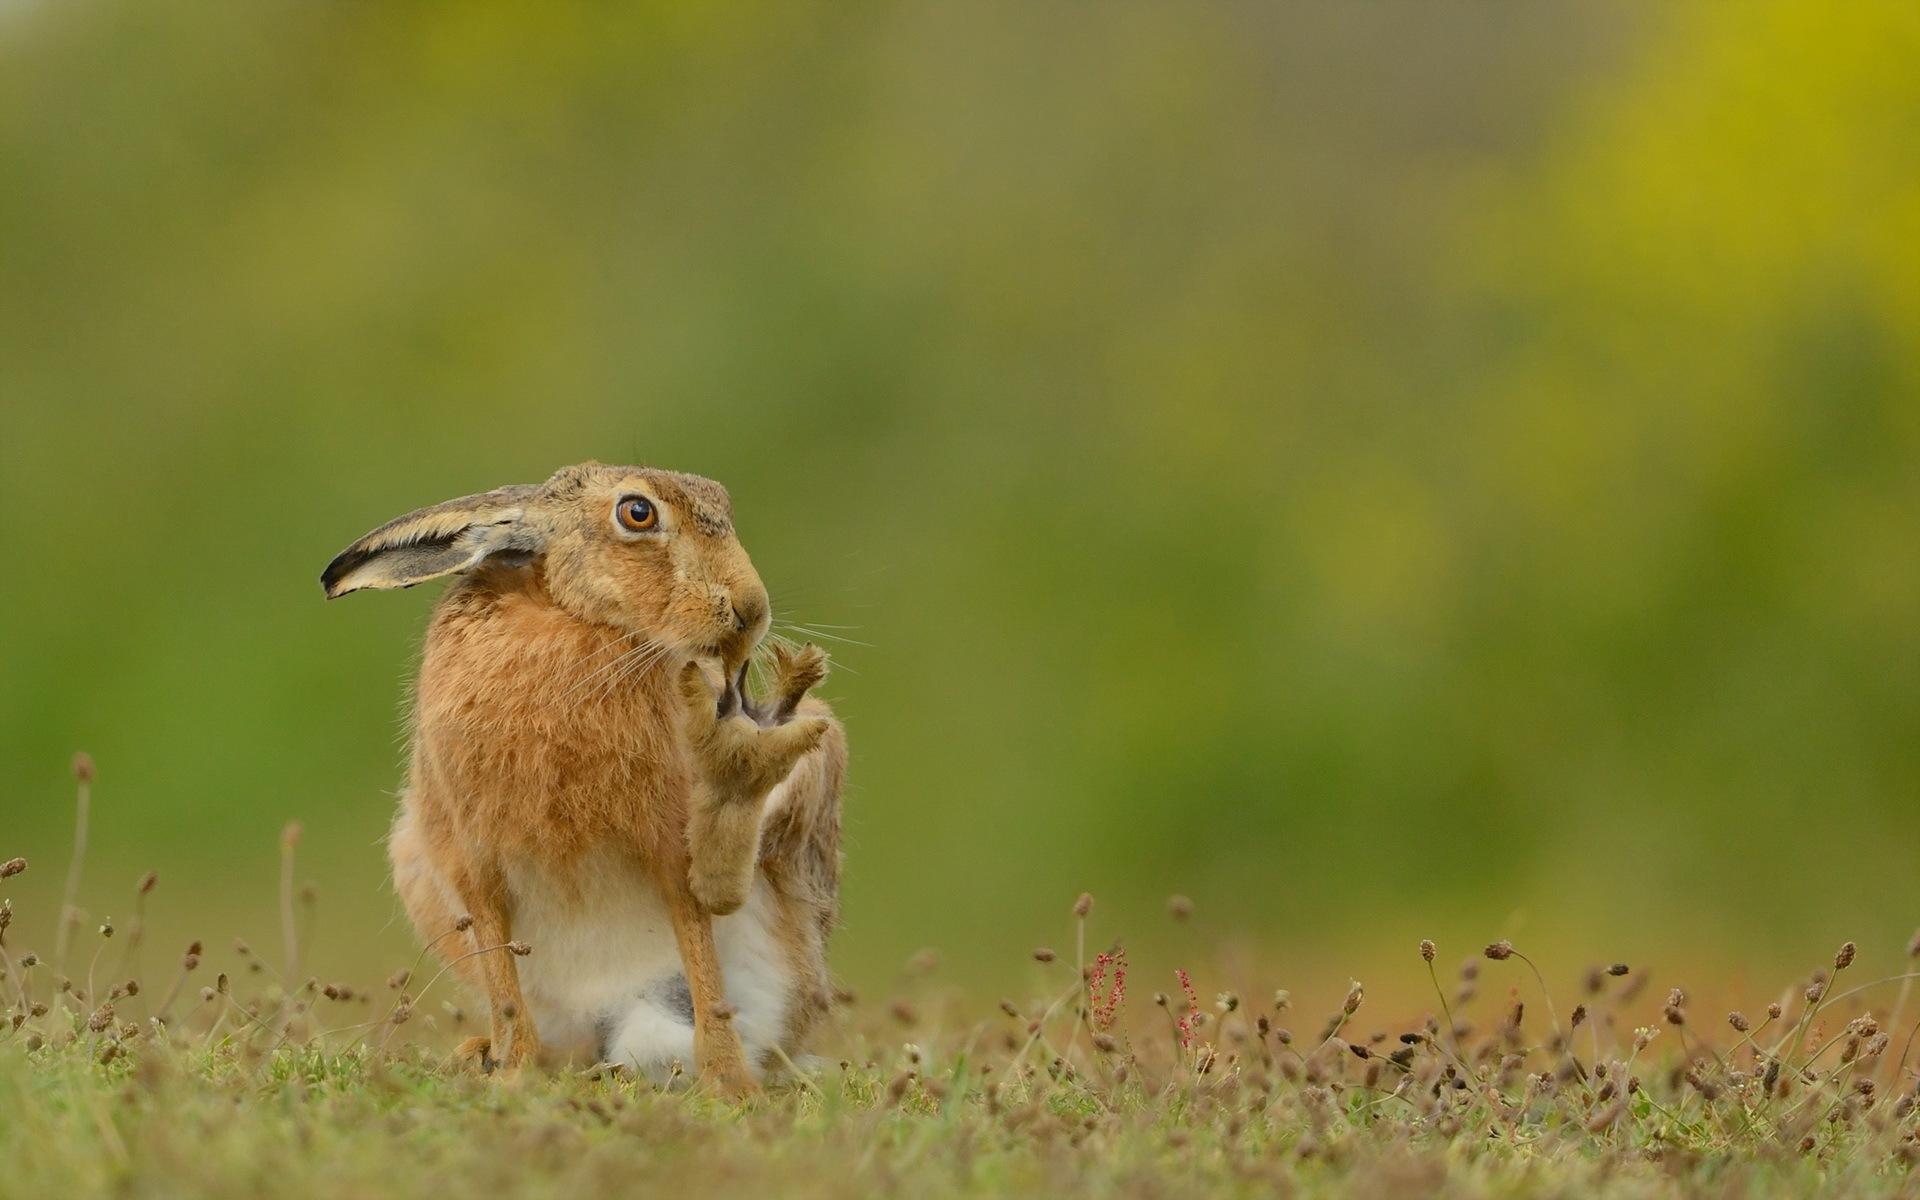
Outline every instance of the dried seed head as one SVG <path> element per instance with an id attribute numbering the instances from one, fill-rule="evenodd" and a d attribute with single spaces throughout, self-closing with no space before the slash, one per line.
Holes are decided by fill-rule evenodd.
<path id="1" fill-rule="evenodd" d="M 94 760 L 85 752 L 77 752 L 73 757 L 71 763 L 71 769 L 77 781 L 84 784 L 92 782 L 96 776 L 96 770 Z"/>
<path id="2" fill-rule="evenodd" d="M 1053 949 L 1046 947 L 1038 947 L 1032 952 L 1032 956 L 1035 961 L 1042 963 L 1050 963 L 1056 960 L 1057 956 Z"/>
<path id="3" fill-rule="evenodd" d="M 20 874 L 28 868 L 28 860 L 23 857 L 15 857 L 0 864 L 0 879 L 10 878 Z"/>
<path id="4" fill-rule="evenodd" d="M 457 919 L 454 928 L 456 932 L 466 932 L 472 928 L 474 921 L 471 915 L 463 915 Z"/>
<path id="5" fill-rule="evenodd" d="M 1570 1018 L 1570 1028 L 1577 1029 L 1584 1023 L 1588 1015 L 1588 1010 L 1584 1003 L 1576 1006 Z"/>
<path id="6" fill-rule="evenodd" d="M 1512 944 L 1504 939 L 1488 945 L 1484 951 L 1484 956 L 1489 959 L 1497 961 L 1505 960 L 1511 957 L 1514 951 Z"/>
<path id="7" fill-rule="evenodd" d="M 1907 945 L 1907 954 L 1909 958 L 1920 958 L 1920 930 L 1916 930 L 1914 934 Z"/>
<path id="8" fill-rule="evenodd" d="M 1073 912 L 1076 917 L 1083 918 L 1088 915 L 1093 905 L 1093 898 L 1090 893 L 1082 892 L 1074 903 Z"/>
<path id="9" fill-rule="evenodd" d="M 1856 952 L 1856 944 L 1850 940 L 1843 943 L 1837 952 L 1834 961 L 1835 971 L 1846 969 L 1853 962 Z"/>
<path id="10" fill-rule="evenodd" d="M 1728 1023 L 1735 1031 L 1743 1033 L 1748 1032 L 1751 1027 L 1749 1020 L 1737 1010 L 1729 1013 L 1728 1018 Z"/>
<path id="11" fill-rule="evenodd" d="M 1343 1005 L 1343 1012 L 1348 1015 L 1354 1014 L 1364 1001 L 1364 987 L 1358 980 L 1352 982 Z"/>
<path id="12" fill-rule="evenodd" d="M 39 960 L 36 953 L 27 953 L 21 960 L 21 966 L 24 968 L 30 968 L 38 964 Z"/>
<path id="13" fill-rule="evenodd" d="M 506 943 L 506 947 L 512 955 L 524 957 L 531 954 L 533 948 L 526 941 L 513 940 Z"/>
<path id="14" fill-rule="evenodd" d="M 1291 1005 L 1291 998 L 1290 991 L 1286 989 L 1277 989 L 1274 994 L 1273 1003 L 1273 1009 L 1277 1012 L 1284 1011 Z"/>
<path id="15" fill-rule="evenodd" d="M 137 895 L 144 896 L 150 894 L 157 885 L 158 878 L 157 871 L 149 870 L 141 878 L 137 886 Z"/>
<path id="16" fill-rule="evenodd" d="M 281 842 L 283 849 L 291 849 L 299 844 L 303 834 L 303 827 L 299 821 L 290 821 L 284 826 L 281 837 Z"/>
<path id="17" fill-rule="evenodd" d="M 114 927 L 110 918 L 99 925 L 99 932 L 102 937 L 109 939 L 113 937 L 114 933 Z"/>
<path id="18" fill-rule="evenodd" d="M 1824 981 L 1816 981 L 1808 985 L 1803 994 L 1808 1003 L 1817 1003 L 1823 995 L 1825 987 Z"/>
<path id="19" fill-rule="evenodd" d="M 1186 921 L 1193 915 L 1194 905 L 1191 899 L 1183 895 L 1176 894 L 1169 897 L 1167 904 L 1168 913 L 1175 921 Z"/>
<path id="20" fill-rule="evenodd" d="M 1782 1005 L 1778 1002 L 1773 1002 L 1768 1005 L 1767 1011 L 1769 1019 L 1777 1020 L 1782 1016 L 1783 1010 Z"/>
<path id="21" fill-rule="evenodd" d="M 1682 1007 L 1686 1002 L 1686 996 L 1683 989 L 1676 986 L 1670 990 L 1666 999 L 1666 1007 Z"/>
<path id="22" fill-rule="evenodd" d="M 1435 959 L 1437 951 L 1435 944 L 1431 939 L 1422 939 L 1418 946 L 1422 958 L 1425 962 L 1432 963 Z"/>
<path id="23" fill-rule="evenodd" d="M 1630 969 L 1626 963 L 1621 962 L 1617 962 L 1607 967 L 1607 974 L 1614 977 L 1621 977 L 1627 975 Z"/>

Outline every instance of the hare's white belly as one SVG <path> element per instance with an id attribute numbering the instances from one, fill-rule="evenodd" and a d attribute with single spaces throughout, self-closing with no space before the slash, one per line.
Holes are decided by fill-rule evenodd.
<path id="1" fill-rule="evenodd" d="M 664 901 L 650 880 L 632 866 L 610 858 L 576 864 L 566 891 L 535 867 L 508 870 L 514 900 L 513 934 L 532 946 L 532 954 L 516 960 L 523 995 L 543 1043 L 555 1049 L 633 1067 L 658 1080 L 670 1075 L 675 1062 L 693 1073 L 692 1003 L 676 939 Z M 788 957 L 774 930 L 775 902 L 764 880 L 757 880 L 746 904 L 738 912 L 712 919 L 726 994 L 750 1066 L 759 1071 L 769 1048 L 779 1042 L 786 1027 L 793 979 Z"/>

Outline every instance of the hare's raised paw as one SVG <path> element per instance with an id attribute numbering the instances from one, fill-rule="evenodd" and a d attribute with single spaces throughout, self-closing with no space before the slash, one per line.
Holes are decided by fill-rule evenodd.
<path id="1" fill-rule="evenodd" d="M 697 762 L 724 802 L 761 799 L 793 768 L 800 758 L 820 744 L 830 724 L 822 715 L 795 711 L 810 684 L 825 675 L 825 657 L 811 646 L 775 662 L 774 672 L 781 690 L 767 700 L 755 700 L 746 694 L 744 666 L 716 697 L 712 681 L 698 664 L 688 663 L 680 680 L 690 716 L 688 731 Z"/>
<path id="2" fill-rule="evenodd" d="M 790 720 L 802 700 L 828 676 L 829 666 L 827 655 L 818 645 L 808 643 L 796 649 L 777 643 L 772 650 L 771 694 L 765 704 L 772 723 L 779 724 Z M 769 720 L 760 720 L 764 726 Z"/>

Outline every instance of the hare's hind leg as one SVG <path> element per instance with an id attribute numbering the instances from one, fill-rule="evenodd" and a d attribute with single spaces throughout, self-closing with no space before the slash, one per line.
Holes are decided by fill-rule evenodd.
<path id="1" fill-rule="evenodd" d="M 827 727 L 816 748 L 803 756 L 769 798 L 760 855 L 768 870 L 778 873 L 782 889 L 802 901 L 812 913 L 823 940 L 837 926 L 839 913 L 838 893 L 842 864 L 841 835 L 842 796 L 848 760 L 846 733 L 824 702 L 810 698 L 800 704 L 797 715 L 823 718 Z"/>
<path id="2" fill-rule="evenodd" d="M 834 993 L 826 961 L 826 940 L 838 925 L 841 864 L 841 806 L 847 759 L 846 735 L 825 704 L 809 698 L 800 711 L 826 718 L 829 726 L 818 747 L 804 757 L 770 797 L 761 860 L 764 872 L 783 903 L 782 938 L 795 975 L 783 1046 L 795 1054 L 816 1022 L 829 1011 Z"/>

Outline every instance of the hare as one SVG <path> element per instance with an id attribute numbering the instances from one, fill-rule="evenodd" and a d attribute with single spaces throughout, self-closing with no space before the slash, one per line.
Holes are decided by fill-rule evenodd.
<path id="1" fill-rule="evenodd" d="M 395 887 L 417 931 L 489 1003 L 490 1035 L 467 1045 L 489 1069 L 590 1054 L 663 1079 L 683 1063 L 727 1095 L 752 1091 L 769 1061 L 794 1049 L 831 1002 L 824 944 L 838 917 L 840 799 L 847 754 L 844 732 L 825 704 L 807 693 L 826 676 L 826 656 L 814 646 L 773 649 L 766 698 L 747 695 L 746 666 L 771 625 L 770 599 L 734 532 L 729 494 L 717 483 L 693 475 L 591 462 L 562 469 L 542 484 L 506 487 L 410 512 L 354 542 L 321 575 L 328 598 L 459 575 L 435 605 L 414 690 L 410 771 L 388 842 Z"/>

